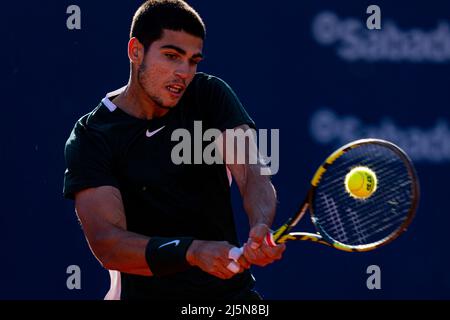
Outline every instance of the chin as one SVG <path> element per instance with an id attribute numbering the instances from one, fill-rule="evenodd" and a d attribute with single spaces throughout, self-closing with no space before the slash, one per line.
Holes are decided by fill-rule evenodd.
<path id="1" fill-rule="evenodd" d="M 163 109 L 171 109 L 177 105 L 180 99 L 178 99 L 175 101 L 174 99 L 166 98 L 166 99 L 159 97 L 153 96 L 152 99 L 156 104 L 159 107 Z"/>
<path id="2" fill-rule="evenodd" d="M 175 103 L 171 103 L 159 104 L 160 107 L 164 109 L 171 109 L 175 107 L 178 103 L 178 101 Z"/>
<path id="3" fill-rule="evenodd" d="M 179 103 L 180 99 L 174 100 L 172 99 L 168 100 L 170 99 L 166 100 L 164 104 L 163 103 L 163 107 L 168 108 L 172 108 L 174 107 Z"/>
<path id="4" fill-rule="evenodd" d="M 178 98 L 176 99 L 169 99 L 165 100 L 163 104 L 162 103 L 163 108 L 172 108 L 176 106 L 179 102 L 181 99 L 182 98 Z"/>

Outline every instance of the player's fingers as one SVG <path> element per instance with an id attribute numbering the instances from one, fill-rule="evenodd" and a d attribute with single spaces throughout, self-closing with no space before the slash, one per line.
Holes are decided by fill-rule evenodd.
<path id="1" fill-rule="evenodd" d="M 250 248 L 246 248 L 248 249 L 244 249 L 244 253 L 245 257 L 249 263 L 259 266 L 265 266 L 273 261 L 273 259 L 269 257 L 263 252 L 262 253 L 261 249 L 253 250 Z"/>
<path id="2" fill-rule="evenodd" d="M 260 247 L 264 240 L 264 238 L 269 231 L 269 229 L 267 225 L 266 224 L 262 224 L 260 223 L 251 228 L 248 241 L 249 246 L 253 249 L 256 249 Z"/>
<path id="3" fill-rule="evenodd" d="M 274 247 L 272 247 L 267 243 L 263 243 L 259 249 L 254 250 L 247 244 L 244 245 L 244 254 L 246 259 L 252 264 L 257 265 L 263 267 L 277 260 L 281 259 L 283 253 L 285 249 L 285 244 L 281 244 Z"/>
<path id="4" fill-rule="evenodd" d="M 278 244 L 277 246 L 273 247 L 266 245 L 262 246 L 261 249 L 261 250 L 269 259 L 273 260 L 277 259 L 275 260 L 281 259 L 282 255 L 286 248 L 285 244 Z"/>
<path id="5" fill-rule="evenodd" d="M 239 265 L 243 268 L 245 269 L 249 269 L 251 265 L 245 257 L 244 255 L 241 255 L 238 260 Z"/>
<path id="6" fill-rule="evenodd" d="M 229 260 L 228 265 L 227 263 L 226 268 L 227 270 L 232 272 L 233 273 L 238 273 L 241 268 L 241 267 L 237 262 L 233 260 Z"/>
<path id="7" fill-rule="evenodd" d="M 285 249 L 285 247 L 280 247 L 279 249 L 274 252 L 273 253 L 271 257 L 276 260 L 280 260 L 282 257 L 283 253 Z"/>
<path id="8" fill-rule="evenodd" d="M 230 276 L 222 272 L 218 271 L 215 271 L 210 273 L 217 277 L 221 279 L 228 279 L 232 276 Z"/>
<path id="9" fill-rule="evenodd" d="M 218 271 L 226 278 L 223 279 L 228 279 L 234 276 L 235 274 L 243 272 L 244 270 L 236 261 L 232 260 L 226 265 L 221 267 L 220 267 Z"/>
<path id="10" fill-rule="evenodd" d="M 226 264 L 218 263 L 214 266 L 213 270 L 214 274 L 218 276 L 223 279 L 227 279 L 233 276 L 235 273 L 227 268 L 229 262 Z M 239 269 L 239 266 L 238 267 Z"/>
<path id="11" fill-rule="evenodd" d="M 250 246 L 247 242 L 244 246 L 244 257 L 251 263 L 253 263 L 258 258 L 257 255 L 257 250 L 256 252 L 253 248 L 252 250 Z"/>
<path id="12" fill-rule="evenodd" d="M 243 265 L 248 265 L 248 263 L 244 257 L 243 256 L 242 250 L 236 247 L 231 247 L 228 249 L 228 253 L 226 257 L 220 256 L 220 263 L 216 266 L 219 268 L 225 268 L 226 272 L 230 271 L 233 275 L 244 271 L 244 267 L 240 264 L 243 263 Z"/>

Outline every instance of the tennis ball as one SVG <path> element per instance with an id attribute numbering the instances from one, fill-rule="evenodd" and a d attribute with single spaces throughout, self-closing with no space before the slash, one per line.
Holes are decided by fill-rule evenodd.
<path id="1" fill-rule="evenodd" d="M 376 175 L 372 170 L 367 167 L 359 166 L 352 169 L 348 173 L 345 178 L 345 187 L 347 192 L 353 197 L 357 199 L 366 199 L 372 195 L 376 191 L 377 185 L 377 179 Z"/>

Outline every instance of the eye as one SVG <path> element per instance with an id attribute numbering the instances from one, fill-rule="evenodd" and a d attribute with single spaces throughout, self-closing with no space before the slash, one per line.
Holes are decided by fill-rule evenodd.
<path id="1" fill-rule="evenodd" d="M 178 56 L 174 54 L 169 53 L 165 53 L 165 56 L 170 60 L 176 60 Z"/>
<path id="2" fill-rule="evenodd" d="M 195 66 L 199 64 L 203 59 L 199 58 L 195 58 L 197 59 L 190 59 L 190 63 L 191 65 L 195 65 Z"/>

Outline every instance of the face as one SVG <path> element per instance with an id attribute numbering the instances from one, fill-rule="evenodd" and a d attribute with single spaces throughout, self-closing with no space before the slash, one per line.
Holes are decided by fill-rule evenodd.
<path id="1" fill-rule="evenodd" d="M 151 44 L 138 68 L 137 73 L 138 83 L 147 96 L 159 107 L 166 109 L 174 107 L 180 99 L 196 73 L 198 64 L 202 59 L 202 55 L 203 39 L 189 34 L 183 31 L 163 30 L 163 34 L 161 38 Z"/>

